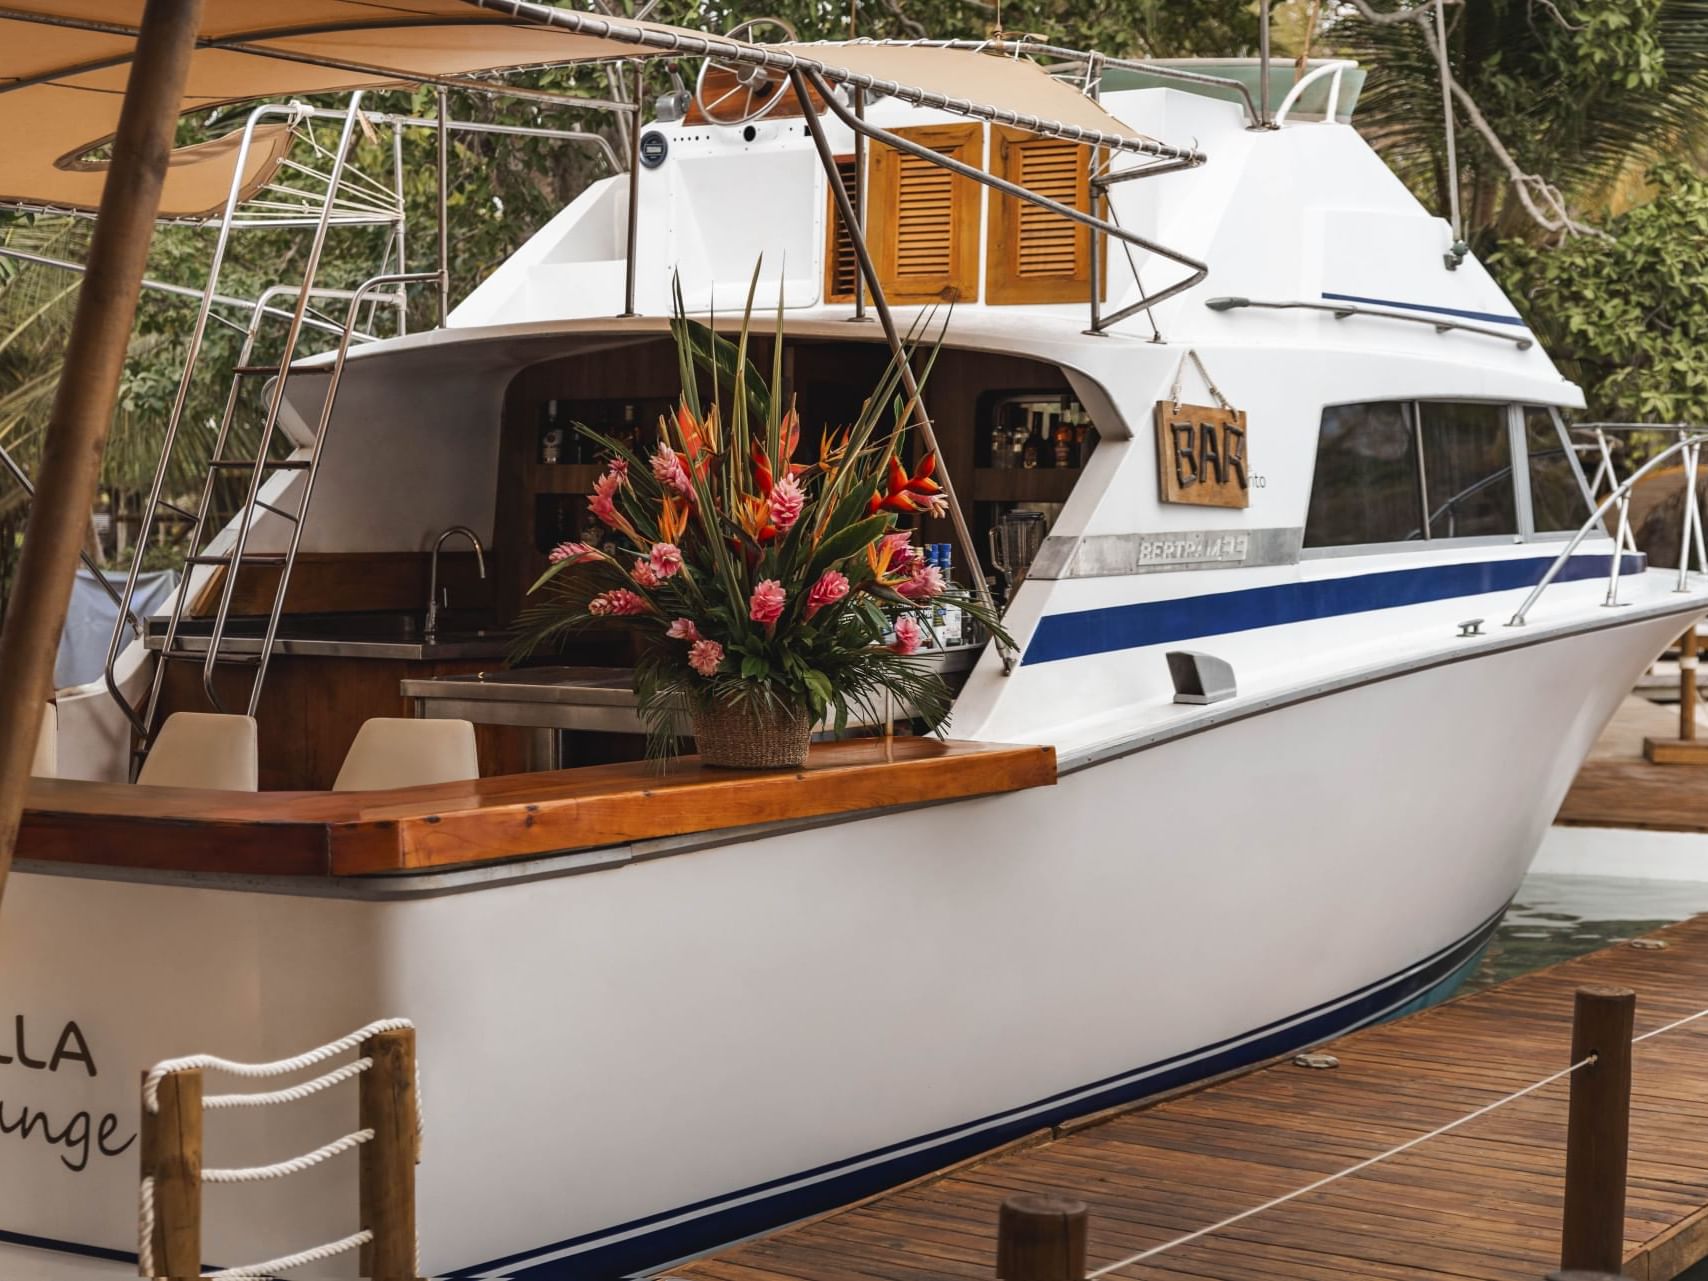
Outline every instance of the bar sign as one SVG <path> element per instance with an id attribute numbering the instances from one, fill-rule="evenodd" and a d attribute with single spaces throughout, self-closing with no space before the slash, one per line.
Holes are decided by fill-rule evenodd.
<path id="1" fill-rule="evenodd" d="M 1156 413 L 1160 497 L 1163 502 L 1244 509 L 1249 505 L 1246 412 L 1220 407 L 1161 402 L 1157 404 Z"/>

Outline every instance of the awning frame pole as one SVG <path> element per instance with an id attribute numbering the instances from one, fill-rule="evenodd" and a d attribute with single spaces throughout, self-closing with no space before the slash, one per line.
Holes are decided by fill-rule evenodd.
<path id="1" fill-rule="evenodd" d="M 448 263 L 448 150 L 449 122 L 448 91 L 443 85 L 436 87 L 437 126 L 436 151 L 436 197 L 438 290 L 439 300 L 439 320 L 441 328 L 447 323 L 450 306 Z"/>
<path id="2" fill-rule="evenodd" d="M 644 69 L 640 59 L 633 62 L 635 107 L 630 119 L 627 227 L 625 255 L 625 288 L 623 318 L 636 317 L 637 254 L 639 211 L 639 189 L 641 166 L 641 138 L 643 119 Z"/>
<path id="3" fill-rule="evenodd" d="M 45 701 L 51 691 L 52 670 L 116 399 L 202 11 L 202 0 L 146 0 L 83 282 L 78 299 L 37 474 L 38 500 L 32 505 L 0 645 L 0 895 L 12 864 Z"/>
<path id="4" fill-rule="evenodd" d="M 855 130 L 854 136 L 855 204 L 860 227 L 860 235 L 865 235 L 868 204 L 867 145 L 865 134 Z M 856 280 L 853 320 L 866 321 L 866 294 L 864 280 L 862 275 Z M 863 121 L 865 117 L 865 90 L 857 87 L 854 91 L 854 110 L 856 117 Z"/>
<path id="5" fill-rule="evenodd" d="M 953 480 L 920 394 L 919 387 L 891 312 L 851 198 L 843 182 L 808 86 L 808 73 L 795 69 L 789 75 L 841 218 L 848 229 L 863 280 L 871 291 L 872 307 L 882 327 L 911 406 L 913 422 L 927 446 L 938 458 L 938 472 L 956 536 L 964 552 L 976 595 L 993 617 L 998 613 L 973 537 L 954 488 Z M 997 646 L 1005 674 L 1013 672 L 1014 654 L 998 640 Z M 822 81 L 816 86 L 828 102 L 833 94 Z"/>

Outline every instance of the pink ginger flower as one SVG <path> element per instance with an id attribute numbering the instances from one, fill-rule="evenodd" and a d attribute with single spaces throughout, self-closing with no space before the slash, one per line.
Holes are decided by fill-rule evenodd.
<path id="1" fill-rule="evenodd" d="M 838 571 L 831 569 L 824 572 L 809 591 L 806 603 L 806 616 L 809 620 L 820 610 L 843 599 L 848 593 L 850 585 L 848 579 Z"/>
<path id="2" fill-rule="evenodd" d="M 672 639 L 697 642 L 702 639 L 695 623 L 687 618 L 677 618 L 669 626 L 666 631 L 666 636 Z"/>
<path id="3" fill-rule="evenodd" d="M 709 678 L 716 674 L 724 658 L 724 649 L 718 642 L 707 639 L 698 639 L 691 647 L 688 660 L 692 669 L 702 677 Z"/>
<path id="4" fill-rule="evenodd" d="M 912 616 L 904 615 L 896 620 L 894 627 L 895 641 L 889 648 L 899 655 L 910 655 L 918 651 L 922 642 L 922 633 L 919 625 Z"/>
<path id="5" fill-rule="evenodd" d="M 596 481 L 593 496 L 610 500 L 614 500 L 616 491 L 626 483 L 626 474 L 619 473 L 613 469 L 602 473 Z"/>
<path id="6" fill-rule="evenodd" d="M 637 586 L 647 589 L 658 587 L 660 580 L 649 560 L 645 558 L 637 558 L 634 563 L 634 567 L 631 576 Z"/>
<path id="7" fill-rule="evenodd" d="M 601 558 L 601 553 L 583 542 L 565 542 L 553 549 L 548 556 L 549 563 L 555 564 L 567 562 L 572 565 Z"/>
<path id="8" fill-rule="evenodd" d="M 685 497 L 693 494 L 693 487 L 681 457 L 664 442 L 660 442 L 650 462 L 654 476 L 661 485 Z"/>
<path id="9" fill-rule="evenodd" d="M 922 559 L 921 554 L 910 543 L 911 531 L 902 530 L 885 535 L 880 545 L 880 557 L 884 549 L 888 549 L 891 554 L 894 572 L 899 573 L 911 574 L 915 563 Z"/>
<path id="10" fill-rule="evenodd" d="M 666 542 L 659 542 L 652 545 L 649 558 L 652 572 L 659 581 L 668 579 L 676 575 L 683 567 L 683 555 L 676 545 Z"/>
<path id="11" fill-rule="evenodd" d="M 632 616 L 648 612 L 647 602 L 640 596 L 631 590 L 619 588 L 600 593 L 589 601 L 587 608 L 589 614 L 595 616 Z"/>
<path id="12" fill-rule="evenodd" d="M 929 600 L 941 594 L 945 589 L 945 583 L 940 569 L 921 560 L 916 559 L 913 564 L 910 578 L 895 589 L 901 594 L 911 600 Z"/>
<path id="13" fill-rule="evenodd" d="M 771 520 L 780 534 L 785 533 L 797 522 L 804 507 L 806 496 L 799 483 L 791 474 L 774 484 L 768 499 Z"/>
<path id="14" fill-rule="evenodd" d="M 608 465 L 609 473 L 618 477 L 620 483 L 628 484 L 629 466 L 627 459 L 618 456 L 610 459 Z"/>
<path id="15" fill-rule="evenodd" d="M 768 627 L 774 625 L 782 613 L 787 594 L 778 580 L 763 580 L 755 586 L 750 599 L 750 619 Z"/>

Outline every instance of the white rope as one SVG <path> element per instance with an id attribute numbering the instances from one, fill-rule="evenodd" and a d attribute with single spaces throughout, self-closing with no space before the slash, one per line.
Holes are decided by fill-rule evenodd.
<path id="1" fill-rule="evenodd" d="M 340 1240 L 314 1247 L 292 1255 L 244 1266 L 225 1269 L 209 1274 L 209 1281 L 228 1278 L 269 1277 L 276 1273 L 331 1258 L 370 1242 L 374 1238 L 371 1231 L 364 1229 Z"/>
<path id="2" fill-rule="evenodd" d="M 203 1109 L 210 1110 L 263 1106 L 274 1104 L 298 1101 L 356 1076 L 372 1067 L 372 1058 L 362 1057 L 333 1071 L 295 1086 L 271 1092 L 241 1093 L 207 1096 L 203 1101 Z"/>
<path id="3" fill-rule="evenodd" d="M 265 1166 L 224 1169 L 202 1169 L 201 1176 L 204 1183 L 231 1184 L 258 1182 L 282 1178 L 304 1171 L 373 1139 L 373 1129 L 364 1129 L 344 1136 L 303 1155 Z"/>
<path id="4" fill-rule="evenodd" d="M 1595 1055 L 1589 1055 L 1563 1069 L 1481 1107 L 1444 1125 L 1330 1175 L 1200 1229 L 1138 1252 L 1087 1274 L 1087 1281 L 1091 1281 L 1192 1242 L 1286 1203 L 1378 1164 L 1552 1084 L 1595 1061 Z"/>
<path id="5" fill-rule="evenodd" d="M 1708 1007 L 1633 1038 L 1632 1044 L 1638 1044 L 1651 1038 L 1674 1030 L 1708 1016 Z"/>
<path id="6" fill-rule="evenodd" d="M 247 1078 L 260 1078 L 283 1075 L 314 1066 L 341 1053 L 358 1048 L 363 1040 L 381 1032 L 413 1028 L 412 1022 L 406 1019 L 387 1019 L 373 1022 L 348 1035 L 291 1058 L 263 1063 L 236 1062 L 210 1055 L 196 1055 L 162 1061 L 150 1069 L 143 1088 L 144 1105 L 150 1113 L 158 1113 L 158 1090 L 160 1079 L 173 1072 L 199 1069 L 220 1071 Z"/>
<path id="7" fill-rule="evenodd" d="M 153 1253 L 153 1237 L 156 1226 L 156 1212 L 154 1202 L 154 1178 L 146 1175 L 141 1182 L 139 1197 L 139 1273 L 146 1277 L 156 1276 Z"/>

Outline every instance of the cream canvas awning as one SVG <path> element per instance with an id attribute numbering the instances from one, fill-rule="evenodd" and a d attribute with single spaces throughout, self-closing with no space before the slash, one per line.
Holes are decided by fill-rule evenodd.
<path id="1" fill-rule="evenodd" d="M 755 46 L 680 28 L 505 0 L 209 0 L 182 104 L 185 113 L 236 102 L 408 83 L 536 66 L 643 57 L 716 55 L 722 59 L 765 65 L 780 73 L 797 64 L 817 70 L 834 83 L 856 84 L 924 105 L 1055 132 L 1122 149 L 1173 154 L 1173 150 L 1140 138 L 1090 100 L 1025 60 L 933 47 L 858 43 Z M 93 210 L 105 181 L 105 164 L 83 158 L 114 133 L 143 0 L 0 0 L 0 202 Z M 161 217 L 207 216 L 223 208 L 231 188 L 238 134 L 175 151 L 161 201 Z M 257 128 L 239 188 L 250 192 L 265 182 L 290 144 L 288 125 Z"/>

